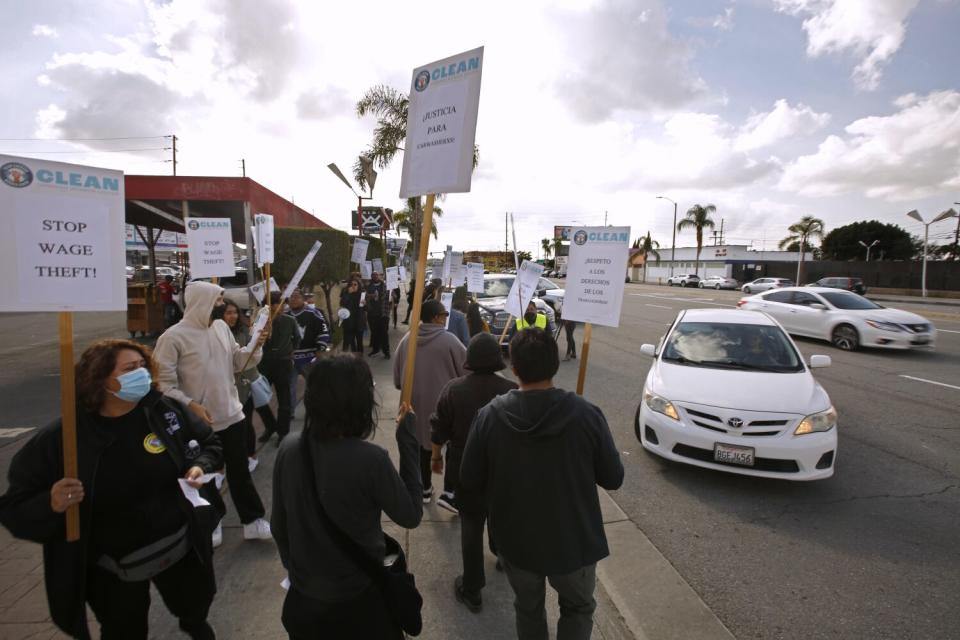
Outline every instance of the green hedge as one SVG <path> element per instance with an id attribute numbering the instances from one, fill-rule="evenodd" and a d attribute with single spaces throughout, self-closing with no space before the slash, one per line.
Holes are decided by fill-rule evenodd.
<path id="1" fill-rule="evenodd" d="M 290 280 L 315 241 L 319 240 L 323 245 L 301 281 L 302 286 L 309 288 L 314 286 L 338 282 L 346 278 L 349 272 L 349 264 L 351 244 L 348 236 L 345 232 L 333 229 L 311 229 L 280 227 L 275 229 L 275 262 L 272 266 L 272 275 L 282 288 Z"/>

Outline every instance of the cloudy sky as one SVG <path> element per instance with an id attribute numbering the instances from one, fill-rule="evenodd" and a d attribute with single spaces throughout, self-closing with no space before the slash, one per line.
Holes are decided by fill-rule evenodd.
<path id="1" fill-rule="evenodd" d="M 533 250 L 561 223 L 630 225 L 634 237 L 650 231 L 663 246 L 669 246 L 673 207 L 657 194 L 677 200 L 681 214 L 694 203 L 715 203 L 729 242 L 772 247 L 803 214 L 817 215 L 830 227 L 873 217 L 919 233 L 922 227 L 903 215 L 914 207 L 929 218 L 960 200 L 960 0 L 493 0 L 482 3 L 422 2 L 324 3 L 288 0 L 33 0 L 5 13 L 0 32 L 5 47 L 0 152 L 117 168 L 129 173 L 170 173 L 168 133 L 179 136 L 178 173 L 197 175 L 238 175 L 245 157 L 248 175 L 337 227 L 347 228 L 355 198 L 325 167 L 332 161 L 346 169 L 369 142 L 374 120 L 357 118 L 352 107 L 367 88 L 382 83 L 407 91 L 413 67 L 482 45 L 485 52 L 477 141 L 482 153 L 471 193 L 447 196 L 439 243 L 466 249 L 502 248 L 504 211 L 515 212 L 519 248 Z M 376 204 L 399 208 L 400 160 L 378 178 Z M 933 237 L 945 237 L 952 224 L 933 226 Z M 678 236 L 678 246 L 693 244 L 692 232 Z"/>

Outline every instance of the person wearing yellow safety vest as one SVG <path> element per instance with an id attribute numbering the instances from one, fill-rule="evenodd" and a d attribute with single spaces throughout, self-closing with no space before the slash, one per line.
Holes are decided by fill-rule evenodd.
<path id="1" fill-rule="evenodd" d="M 508 330 L 508 338 L 507 343 L 518 332 L 528 328 L 535 327 L 545 330 L 552 335 L 556 332 L 553 324 L 545 314 L 540 313 L 535 303 L 532 300 L 528 305 L 524 316 L 515 320 Z"/>

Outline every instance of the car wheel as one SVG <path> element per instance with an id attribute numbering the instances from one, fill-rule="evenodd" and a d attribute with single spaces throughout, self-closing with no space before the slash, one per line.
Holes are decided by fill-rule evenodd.
<path id="1" fill-rule="evenodd" d="M 686 282 L 682 281 L 680 283 L 680 287 L 682 288 L 686 288 L 687 286 Z"/>
<path id="2" fill-rule="evenodd" d="M 857 330 L 852 326 L 848 324 L 841 324 L 834 328 L 831 335 L 831 341 L 836 348 L 847 351 L 855 351 L 859 346 L 859 336 Z"/>
<path id="3" fill-rule="evenodd" d="M 750 294 L 751 292 L 751 288 L 747 286 L 746 285 L 743 289 L 743 292 L 747 294 Z"/>
<path id="4" fill-rule="evenodd" d="M 719 291 L 721 289 L 721 285 L 718 283 L 715 285 L 715 289 Z"/>

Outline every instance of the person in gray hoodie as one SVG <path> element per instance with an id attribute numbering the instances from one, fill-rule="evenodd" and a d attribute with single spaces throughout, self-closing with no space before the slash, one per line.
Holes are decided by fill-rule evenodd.
<path id="1" fill-rule="evenodd" d="M 548 633 L 544 604 L 546 579 L 558 593 L 560 613 L 557 637 L 567 640 L 591 638 L 597 561 L 609 555 L 596 485 L 609 490 L 620 488 L 625 473 L 608 424 L 599 408 L 572 392 L 553 387 L 553 378 L 559 367 L 559 353 L 553 335 L 538 327 L 518 332 L 510 344 L 510 366 L 520 382 L 520 388 L 497 397 L 479 411 L 468 436 L 460 469 L 460 485 L 464 490 L 486 494 L 490 533 L 515 596 L 516 626 L 519 640 L 547 640 Z"/>
<path id="2" fill-rule="evenodd" d="M 223 304 L 224 289 L 211 283 L 199 281 L 188 284 L 185 293 L 186 310 L 182 319 L 163 333 L 157 341 L 154 356 L 158 366 L 157 388 L 162 393 L 186 406 L 216 432 L 222 442 L 227 479 L 231 496 L 241 521 L 245 539 L 270 539 L 270 526 L 265 517 L 265 509 L 251 477 L 248 465 L 243 405 L 239 400 L 234 374 L 256 366 L 262 355 L 262 346 L 269 332 L 263 332 L 256 343 L 240 347 L 224 320 L 213 320 L 214 307 Z M 219 524 L 213 535 L 215 546 L 222 534 Z"/>
<path id="3" fill-rule="evenodd" d="M 447 312 L 440 300 L 432 299 L 423 303 L 421 310 L 421 323 L 417 332 L 417 352 L 412 395 L 412 408 L 416 415 L 416 434 L 421 448 L 420 457 L 424 504 L 429 503 L 433 496 L 431 463 L 432 447 L 430 417 L 435 412 L 441 391 L 448 382 L 463 375 L 466 356 L 466 349 L 456 336 L 445 330 Z M 402 389 L 407 355 L 407 346 L 410 336 L 409 331 L 401 340 L 395 352 L 393 373 L 395 388 Z"/>

